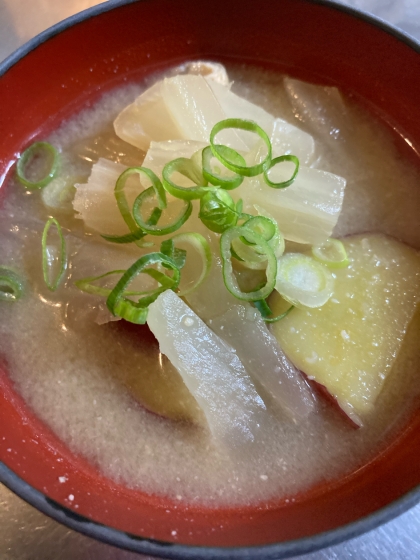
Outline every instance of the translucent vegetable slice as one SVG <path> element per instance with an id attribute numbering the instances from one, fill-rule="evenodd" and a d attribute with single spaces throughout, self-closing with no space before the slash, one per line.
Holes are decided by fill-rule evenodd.
<path id="1" fill-rule="evenodd" d="M 293 184 L 283 189 L 273 189 L 267 186 L 261 176 L 245 180 L 242 186 L 231 192 L 234 198 L 242 198 L 244 202 L 244 210 L 252 213 L 255 204 L 270 213 L 279 224 L 281 231 L 286 239 L 305 244 L 317 245 L 322 243 L 331 236 L 341 211 L 346 183 L 345 178 L 323 171 L 301 166 Z M 274 167 L 269 174 L 272 181 L 278 183 L 289 179 L 294 170 L 294 165 L 287 161 Z"/>
<path id="2" fill-rule="evenodd" d="M 209 325 L 219 337 L 232 346 L 251 377 L 257 382 L 292 419 L 297 422 L 305 417 L 315 409 L 315 403 L 313 395 L 307 383 L 301 374 L 286 357 L 275 338 L 268 329 L 258 310 L 247 304 L 233 306 L 226 313 L 209 321 Z"/>
<path id="3" fill-rule="evenodd" d="M 303 165 L 310 163 L 313 159 L 315 146 L 313 138 L 311 135 L 301 130 L 297 127 L 280 118 L 276 118 L 261 107 L 247 100 L 232 92 L 230 88 L 213 81 L 208 81 L 227 118 L 240 118 L 255 121 L 270 137 L 274 157 L 286 154 L 293 154 L 297 156 Z M 247 145 L 249 149 L 255 147 L 255 138 L 251 135 L 245 133 L 241 133 L 241 138 Z"/>
<path id="4" fill-rule="evenodd" d="M 225 343 L 172 291 L 168 290 L 149 306 L 148 325 L 158 340 L 161 352 L 167 356 L 182 376 L 186 385 L 205 414 L 210 430 L 216 440 L 228 446 L 237 446 L 254 440 L 258 432 L 260 415 L 265 413 L 265 405 L 255 389 L 243 365 L 234 351 Z"/>
<path id="5" fill-rule="evenodd" d="M 151 140 L 159 141 L 177 138 L 182 138 L 180 131 L 168 112 L 161 93 L 161 86 L 162 82 L 158 82 L 142 94 L 131 104 L 124 108 L 114 121 L 114 130 L 118 137 L 127 142 L 145 151 L 147 150 Z"/>
<path id="6" fill-rule="evenodd" d="M 212 128 L 217 122 L 224 119 L 225 115 L 206 79 L 199 75 L 181 75 L 166 79 L 157 83 L 141 95 L 130 105 L 119 114 L 114 122 L 114 128 L 118 137 L 146 151 L 151 141 L 162 141 L 174 139 L 186 139 L 207 142 Z M 235 132 L 229 131 L 220 137 L 221 142 L 237 149 L 245 150 L 248 148 Z"/>
<path id="7" fill-rule="evenodd" d="M 148 150 L 142 165 L 154 171 L 159 176 L 161 176 L 163 169 L 168 162 L 180 158 L 189 158 L 198 151 L 206 147 L 209 143 L 190 140 L 169 140 L 167 141 L 151 142 Z M 188 186 L 189 183 L 184 182 L 181 186 Z M 182 176 L 179 176 L 179 181 L 183 180 Z"/>
<path id="8" fill-rule="evenodd" d="M 169 114 L 181 132 L 181 138 L 208 142 L 211 131 L 215 124 L 225 119 L 225 114 L 209 84 L 202 76 L 186 75 L 165 79 L 162 84 L 162 96 Z M 242 150 L 246 151 L 249 147 L 240 137 L 236 131 L 228 130 L 220 134 L 218 138 L 221 143 L 237 150 Z"/>
<path id="9" fill-rule="evenodd" d="M 126 166 L 101 158 L 93 166 L 90 176 L 86 184 L 76 184 L 76 191 L 73 202 L 73 208 L 79 214 L 75 216 L 84 221 L 87 227 L 101 233 L 118 235 L 122 235 L 128 232 L 127 226 L 124 221 L 119 210 L 115 197 L 114 190 L 117 180 L 126 168 Z M 127 184 L 126 193 L 129 199 L 131 193 L 133 200 L 138 193 L 139 188 L 137 179 L 137 186 L 135 182 Z"/>

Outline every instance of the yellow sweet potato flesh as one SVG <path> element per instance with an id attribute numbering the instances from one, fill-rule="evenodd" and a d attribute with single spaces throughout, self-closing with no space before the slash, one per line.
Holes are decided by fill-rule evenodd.
<path id="1" fill-rule="evenodd" d="M 272 330 L 289 359 L 310 378 L 325 386 L 344 411 L 352 411 L 361 418 L 371 412 L 396 359 L 406 332 L 420 298 L 420 256 L 416 251 L 392 238 L 378 234 L 367 234 L 348 238 L 343 241 L 351 263 L 348 268 L 336 271 L 335 291 L 332 297 L 323 307 L 315 309 L 295 309 L 284 319 L 273 325 Z M 282 300 L 277 293 L 272 298 L 271 304 L 274 314 L 281 312 Z"/>

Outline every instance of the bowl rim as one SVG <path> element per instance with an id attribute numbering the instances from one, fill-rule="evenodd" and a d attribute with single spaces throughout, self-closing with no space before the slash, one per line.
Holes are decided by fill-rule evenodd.
<path id="1" fill-rule="evenodd" d="M 261 560 L 278 560 L 312 552 L 344 542 L 370 531 L 402 514 L 420 502 L 420 484 L 395 501 L 360 519 L 331 530 L 307 537 L 265 545 L 224 547 L 185 545 L 134 535 L 102 524 L 85 517 L 49 498 L 26 482 L 0 460 L 0 482 L 29 504 L 56 521 L 74 530 L 112 546 L 131 551 L 156 557 L 177 560 L 250 560 L 257 557 Z M 12 67 L 33 50 L 46 41 L 73 26 L 116 8 L 145 0 L 108 0 L 71 16 L 59 22 L 32 38 L 0 62 L 0 78 Z M 420 42 L 411 36 L 376 16 L 333 0 L 302 0 L 307 3 L 320 5 L 343 12 L 372 25 L 393 36 L 420 54 Z"/>

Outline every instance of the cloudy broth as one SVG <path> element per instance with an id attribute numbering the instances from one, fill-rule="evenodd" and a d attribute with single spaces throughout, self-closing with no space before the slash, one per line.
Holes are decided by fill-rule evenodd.
<path id="1" fill-rule="evenodd" d="M 146 327 L 114 322 L 99 324 L 94 321 L 106 314 L 103 303 L 74 289 L 74 265 L 89 242 L 102 243 L 96 236 L 84 234 L 81 221 L 68 212 L 44 207 L 39 192 L 29 193 L 11 179 L 0 215 L 0 262 L 17 268 L 27 277 L 26 295 L 14 304 L 0 303 L 0 355 L 14 384 L 29 406 L 74 452 L 80 454 L 110 478 L 125 485 L 178 500 L 215 505 L 256 503 L 273 498 L 288 500 L 310 486 L 354 470 L 387 444 L 408 416 L 411 405 L 420 394 L 420 380 L 417 372 L 420 352 L 416 343 L 420 333 L 420 318 L 416 315 L 409 329 L 390 378 L 365 426 L 358 431 L 350 427 L 330 404 L 320 398 L 317 412 L 296 425 L 273 408 L 264 419 L 257 440 L 232 452 L 214 444 L 197 405 L 177 373 L 159 352 L 158 344 Z M 334 236 L 365 232 L 387 233 L 419 250 L 420 246 L 420 196 L 418 171 L 402 160 L 387 129 L 352 103 L 344 100 L 334 90 L 288 81 L 276 74 L 245 66 L 228 68 L 236 92 L 313 135 L 317 148 L 312 165 L 347 178 L 344 206 Z M 102 156 L 127 166 L 140 165 L 145 154 L 117 138 L 111 125 L 116 114 L 152 82 L 118 88 L 61 126 L 48 140 L 66 154 L 63 169 L 78 182 L 86 182 L 92 163 Z M 67 231 L 70 270 L 64 284 L 54 293 L 49 292 L 42 279 L 40 237 L 47 217 L 53 214 Z M 170 420 L 156 413 L 159 409 L 177 420 Z M 177 394 L 178 402 L 170 403 Z"/>

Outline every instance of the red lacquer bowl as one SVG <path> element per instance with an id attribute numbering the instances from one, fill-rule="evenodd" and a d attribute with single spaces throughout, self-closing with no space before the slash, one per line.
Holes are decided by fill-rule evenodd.
<path id="1" fill-rule="evenodd" d="M 411 158 L 416 159 L 420 140 L 420 46 L 377 21 L 341 6 L 305 0 L 213 0 L 207 3 L 196 0 L 151 0 L 139 2 L 105 3 L 63 22 L 31 41 L 2 64 L 0 71 L 0 176 L 4 180 L 17 154 L 34 136 L 47 134 L 86 103 L 127 79 L 140 79 L 151 72 L 185 60 L 198 58 L 248 62 L 310 81 L 339 86 L 347 94 L 354 95 L 392 127 L 401 131 Z M 79 457 L 75 456 L 35 417 L 15 391 L 4 370 L 0 373 L 0 480 L 39 509 L 71 527 L 112 544 L 151 555 L 184 560 L 190 558 L 283 558 L 330 545 L 369 530 L 403 511 L 420 499 L 420 409 L 394 442 L 370 463 L 341 479 L 311 489 L 289 504 L 271 502 L 261 507 L 239 507 L 215 510 L 172 503 L 166 499 L 145 494 L 113 483 Z M 69 473 L 70 486 L 58 482 L 58 471 Z M 67 499 L 70 493 L 77 495 L 77 508 Z"/>

